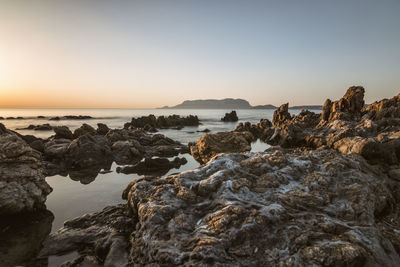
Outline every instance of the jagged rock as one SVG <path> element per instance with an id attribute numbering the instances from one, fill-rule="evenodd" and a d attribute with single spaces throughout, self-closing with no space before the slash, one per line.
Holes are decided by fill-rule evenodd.
<path id="1" fill-rule="evenodd" d="M 278 109 L 274 111 L 272 124 L 276 128 L 282 127 L 280 126 L 286 122 L 286 121 L 291 120 L 291 116 L 289 112 L 288 111 L 289 104 L 287 103 L 282 105 L 278 108 Z"/>
<path id="2" fill-rule="evenodd" d="M 45 159 L 50 160 L 59 160 L 63 158 L 67 149 L 71 142 L 71 140 L 67 139 L 52 139 L 45 143 L 44 148 L 44 155 Z"/>
<path id="3" fill-rule="evenodd" d="M 53 128 L 53 129 L 55 133 L 55 138 L 58 139 L 68 139 L 72 140 L 73 138 L 73 134 L 70 129 L 66 126 L 57 126 Z"/>
<path id="4" fill-rule="evenodd" d="M 364 106 L 364 93 L 365 91 L 363 87 L 359 86 L 351 86 L 347 91 L 345 95 L 338 101 L 332 103 L 328 98 L 323 107 L 322 119 L 330 121 L 336 120 L 341 119 L 339 120 L 344 120 L 359 119 L 361 115 L 361 111 Z"/>
<path id="5" fill-rule="evenodd" d="M 128 174 L 135 173 L 141 175 L 157 174 L 161 176 L 167 173 L 170 169 L 174 168 L 178 169 L 182 165 L 186 164 L 187 160 L 184 158 L 175 157 L 172 161 L 166 158 L 145 158 L 144 160 L 133 166 L 119 167 L 117 168 L 117 172 Z"/>
<path id="6" fill-rule="evenodd" d="M 328 99 L 325 103 L 320 116 L 308 111 L 302 111 L 299 115 L 293 116 L 290 120 L 286 110 L 285 105 L 277 111 L 275 133 L 267 142 L 273 145 L 279 144 L 284 147 L 305 147 L 314 148 L 327 147 L 335 149 L 342 153 L 355 153 L 364 156 L 370 163 L 377 164 L 398 164 L 400 159 L 400 149 L 399 145 L 400 141 L 400 106 L 399 96 L 373 103 L 369 106 L 365 107 L 363 98 L 364 92 L 364 88 L 354 86 L 349 88 L 343 98 L 338 101 L 333 102 Z M 279 119 L 283 117 L 287 118 L 285 120 Z M 282 117 L 281 113 L 286 114 Z"/>
<path id="7" fill-rule="evenodd" d="M 97 132 L 96 131 L 93 127 L 85 123 L 79 128 L 77 128 L 74 132 L 74 138 L 79 138 L 81 136 L 88 134 L 92 135 L 96 135 Z"/>
<path id="8" fill-rule="evenodd" d="M 106 135 L 110 130 L 110 129 L 107 125 L 102 123 L 98 123 L 97 126 L 98 126 L 97 131 L 96 129 L 97 134 L 102 135 Z"/>
<path id="9" fill-rule="evenodd" d="M 40 152 L 33 149 L 24 141 L 14 133 L 6 129 L 4 125 L 0 124 L 0 211 L 0 215 L 13 214 L 24 212 L 30 212 L 44 208 L 44 203 L 48 194 L 53 190 L 46 182 L 44 177 Z"/>
<path id="10" fill-rule="evenodd" d="M 229 113 L 225 113 L 225 115 L 222 119 L 221 117 L 221 121 L 228 122 L 235 122 L 239 120 L 238 115 L 237 117 L 236 111 L 233 111 Z"/>
<path id="11" fill-rule="evenodd" d="M 201 137 L 196 143 L 190 147 L 191 154 L 194 158 L 196 160 L 201 163 L 206 163 L 213 157 L 219 153 L 225 153 L 246 152 L 251 150 L 251 143 L 254 139 L 254 136 L 249 132 L 220 132 L 213 134 L 206 134 Z"/>

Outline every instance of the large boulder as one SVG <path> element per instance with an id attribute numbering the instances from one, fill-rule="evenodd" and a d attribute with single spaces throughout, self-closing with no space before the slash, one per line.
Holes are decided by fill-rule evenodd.
<path id="1" fill-rule="evenodd" d="M 82 126 L 76 129 L 75 130 L 73 136 L 74 134 L 74 138 L 79 138 L 81 136 L 88 134 L 92 135 L 96 135 L 97 133 L 97 131 L 91 126 L 85 123 L 81 125 Z"/>
<path id="2" fill-rule="evenodd" d="M 31 148 L 28 144 L 15 134 L 4 127 L 4 125 L 0 124 L 0 213 L 1 217 L 7 214 L 16 214 L 24 212 L 31 212 L 45 208 L 44 204 L 47 196 L 52 190 L 45 180 L 43 173 L 41 153 Z"/>
<path id="3" fill-rule="evenodd" d="M 344 155 L 331 150 L 310 151 L 278 150 L 271 149 L 262 153 L 236 154 L 221 154 L 197 169 L 160 178 L 147 176 L 130 183 L 123 193 L 129 212 L 119 206 L 66 222 L 63 228 L 51 235 L 44 245 L 43 254 L 47 256 L 79 250 L 81 254 L 75 262 L 92 259 L 105 262 L 115 255 L 121 260 L 139 265 L 151 264 L 155 266 L 397 266 L 400 261 L 399 210 L 397 206 L 399 182 L 389 178 L 383 170 L 370 165 L 359 155 Z M 396 176 L 398 171 L 392 170 L 391 175 Z M 117 242 L 112 237 L 119 233 Z"/>
<path id="4" fill-rule="evenodd" d="M 201 137 L 197 142 L 190 147 L 191 154 L 198 162 L 202 163 L 206 163 L 213 157 L 219 153 L 228 153 L 243 152 L 247 152 L 251 150 L 251 143 L 254 139 L 254 136 L 249 132 L 220 132 L 213 134 L 206 134 Z"/>

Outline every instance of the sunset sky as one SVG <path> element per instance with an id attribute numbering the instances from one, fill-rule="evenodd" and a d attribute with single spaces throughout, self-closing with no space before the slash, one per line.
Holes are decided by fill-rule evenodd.
<path id="1" fill-rule="evenodd" d="M 188 99 L 224 98 L 229 97 L 247 99 L 252 105 L 289 102 L 293 105 L 312 104 L 322 104 L 327 97 L 334 99 L 339 99 L 350 85 L 363 85 L 366 89 L 366 103 L 400 93 L 400 0 L 362 0 L 324 1 L 320 0 L 288 1 L 237 1 L 233 0 L 195 1 L 186 0 L 178 1 L 91 1 L 87 0 L 53 1 L 32 1 L 0 0 L 0 107 L 93 107 L 138 108 L 174 105 Z"/>

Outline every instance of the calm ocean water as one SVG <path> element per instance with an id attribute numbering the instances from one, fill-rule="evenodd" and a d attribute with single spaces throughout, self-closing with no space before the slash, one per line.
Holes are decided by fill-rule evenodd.
<path id="1" fill-rule="evenodd" d="M 203 125 L 196 127 L 185 127 L 180 130 L 162 130 L 158 132 L 176 140 L 185 143 L 198 140 L 203 134 L 196 131 L 208 128 L 212 133 L 233 130 L 239 122 L 245 122 L 257 123 L 260 119 L 265 118 L 272 120 L 273 110 L 236 110 L 240 121 L 233 123 L 224 123 L 219 119 L 232 110 L 176 109 L 61 109 L 0 109 L 0 117 L 24 117 L 24 120 L 0 120 L 7 128 L 14 130 L 26 127 L 32 124 L 37 125 L 47 123 L 51 125 L 67 125 L 72 131 L 85 123 L 96 127 L 97 123 L 105 123 L 111 128 L 123 128 L 124 123 L 130 121 L 132 117 L 145 116 L 152 114 L 157 116 L 177 114 L 182 116 L 197 115 Z M 58 175 L 45 178 L 53 189 L 52 193 L 47 197 L 46 207 L 54 214 L 55 218 L 52 224 L 52 233 L 62 227 L 64 221 L 80 216 L 86 213 L 97 211 L 107 206 L 122 203 L 121 195 L 124 188 L 132 181 L 140 177 L 135 174 L 119 174 L 115 171 L 117 166 L 114 162 L 111 173 L 98 175 L 94 181 L 88 184 L 82 184 L 69 178 Z M 71 120 L 49 121 L 48 118 L 38 120 L 37 116 L 55 117 L 66 115 L 88 115 L 96 118 L 88 120 Z M 171 169 L 166 175 L 195 168 L 199 165 L 189 154 L 183 155 L 189 162 L 178 169 Z M 22 134 L 28 134 L 43 138 L 53 135 L 52 131 L 17 130 Z M 269 145 L 259 142 L 255 142 L 252 146 L 252 152 L 264 151 Z M 63 258 L 54 257 L 49 259 L 49 266 L 55 266 L 62 262 Z M 299 110 L 291 110 L 292 115 L 301 111 Z"/>

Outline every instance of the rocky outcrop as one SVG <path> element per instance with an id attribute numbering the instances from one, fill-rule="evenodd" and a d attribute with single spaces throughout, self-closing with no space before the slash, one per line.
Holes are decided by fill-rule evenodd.
<path id="1" fill-rule="evenodd" d="M 91 126 L 85 123 L 81 125 L 83 126 L 76 129 L 75 128 L 74 135 L 73 133 L 74 138 L 78 138 L 84 135 L 88 134 L 92 135 L 96 135 L 97 133 L 97 131 Z"/>
<path id="2" fill-rule="evenodd" d="M 97 134 L 102 135 L 106 135 L 110 130 L 110 129 L 107 125 L 102 123 L 98 123 L 97 125 L 98 127 L 96 131 Z"/>
<path id="3" fill-rule="evenodd" d="M 32 212 L 40 209 L 44 209 L 44 203 L 48 194 L 52 191 L 51 187 L 46 183 L 43 173 L 41 153 L 31 148 L 27 143 L 14 133 L 6 129 L 4 125 L 0 124 L 0 211 L 0 215 L 3 216 L 6 214 L 16 214 L 24 212 Z"/>
<path id="4" fill-rule="evenodd" d="M 322 111 L 321 118 L 327 121 L 331 121 L 340 119 L 341 120 L 350 120 L 359 119 L 361 115 L 361 111 L 364 106 L 364 95 L 365 91 L 363 87 L 359 86 L 351 86 L 347 91 L 345 95 L 339 101 L 331 102 L 331 100 L 327 99 L 323 106 Z"/>
<path id="5" fill-rule="evenodd" d="M 229 113 L 225 113 L 225 115 L 222 119 L 221 117 L 221 121 L 226 122 L 235 122 L 239 120 L 238 115 L 237 117 L 236 111 L 233 111 Z"/>
<path id="6" fill-rule="evenodd" d="M 191 154 L 194 158 L 194 159 L 203 164 L 209 161 L 213 157 L 219 153 L 228 153 L 243 152 L 247 152 L 251 150 L 251 143 L 254 139 L 254 137 L 251 133 L 246 131 L 247 132 L 221 132 L 213 134 L 206 134 L 201 137 L 196 143 L 191 145 L 190 148 Z"/>
<path id="7" fill-rule="evenodd" d="M 331 150 L 309 151 L 279 150 L 271 149 L 266 152 L 245 154 L 221 154 L 197 169 L 161 178 L 145 177 L 133 182 L 125 189 L 123 196 L 127 201 L 129 212 L 122 206 L 108 208 L 101 212 L 79 218 L 65 223 L 64 227 L 50 236 L 42 251 L 42 255 L 52 255 L 77 250 L 82 254 L 79 259 L 94 259 L 98 261 L 95 266 L 102 265 L 116 255 L 124 262 L 138 265 L 173 266 L 396 266 L 400 260 L 399 217 L 399 208 L 395 205 L 399 198 L 398 181 L 389 178 L 383 170 L 370 165 L 359 155 L 344 155 Z M 116 233 L 121 233 L 114 239 Z"/>
<path id="8" fill-rule="evenodd" d="M 400 123 L 400 105 L 399 96 L 396 96 L 391 99 L 385 99 L 365 107 L 363 98 L 364 94 L 364 88 L 355 86 L 349 88 L 343 98 L 334 102 L 328 99 L 325 103 L 321 115 L 315 114 L 313 112 L 303 111 L 300 114 L 293 116 L 288 115 L 286 104 L 282 106 L 275 112 L 273 124 L 275 128 L 275 132 L 268 142 L 274 145 L 278 144 L 284 147 L 303 147 L 314 148 L 326 147 L 335 149 L 340 152 L 345 154 L 354 153 L 362 155 L 372 163 L 376 164 L 379 163 L 392 165 L 400 163 Z"/>
<path id="9" fill-rule="evenodd" d="M 171 128 L 176 127 L 180 128 L 186 126 L 199 126 L 200 122 L 197 116 L 190 115 L 186 117 L 182 117 L 178 115 L 162 116 L 157 117 L 153 115 L 148 115 L 150 116 L 145 116 L 137 118 L 132 118 L 132 121 L 130 123 L 126 123 L 124 126 L 125 129 L 132 128 L 137 128 L 142 129 L 146 128 L 145 130 L 153 132 L 157 128 Z"/>

